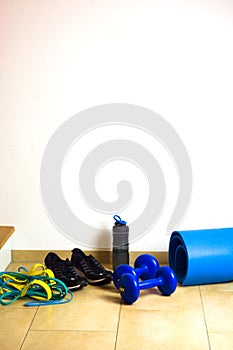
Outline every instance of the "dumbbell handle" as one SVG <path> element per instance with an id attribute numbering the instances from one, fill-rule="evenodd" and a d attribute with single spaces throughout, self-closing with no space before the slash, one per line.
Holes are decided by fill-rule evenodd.
<path id="1" fill-rule="evenodd" d="M 153 288 L 157 286 L 161 285 L 165 282 L 164 281 L 162 277 L 158 277 L 160 278 L 153 279 L 141 281 L 140 280 L 139 285 L 138 283 L 140 289 L 146 289 Z"/>
<path id="2" fill-rule="evenodd" d="M 143 265 L 139 267 L 134 269 L 134 270 L 136 273 L 136 274 L 138 277 L 144 273 L 148 270 L 148 267 L 145 265 Z"/>

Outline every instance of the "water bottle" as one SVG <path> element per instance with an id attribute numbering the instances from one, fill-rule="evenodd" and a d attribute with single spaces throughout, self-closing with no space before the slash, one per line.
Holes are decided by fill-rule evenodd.
<path id="1" fill-rule="evenodd" d="M 129 227 L 126 225 L 127 223 L 121 219 L 118 215 L 114 215 L 113 217 L 115 221 L 113 228 L 113 250 L 112 259 L 113 269 L 115 269 L 118 265 L 125 264 L 129 264 L 129 245 L 128 241 L 129 235 Z"/>

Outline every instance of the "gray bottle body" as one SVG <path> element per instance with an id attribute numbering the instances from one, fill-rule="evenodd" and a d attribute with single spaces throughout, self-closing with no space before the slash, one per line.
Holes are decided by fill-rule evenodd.
<path id="1" fill-rule="evenodd" d="M 129 226 L 118 223 L 114 223 L 116 224 L 113 227 L 113 250 L 112 259 L 113 269 L 122 264 L 129 264 Z"/>

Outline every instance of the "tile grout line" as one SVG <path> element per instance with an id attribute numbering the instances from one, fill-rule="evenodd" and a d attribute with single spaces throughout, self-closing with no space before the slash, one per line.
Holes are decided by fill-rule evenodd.
<path id="1" fill-rule="evenodd" d="M 206 330 L 208 342 L 209 348 L 209 350 L 211 350 L 211 348 L 208 329 L 206 318 L 204 306 L 204 304 L 203 300 L 200 285 L 199 287 L 199 291 L 201 302 L 202 308 L 204 319 Z"/>
<path id="2" fill-rule="evenodd" d="M 21 350 L 24 344 L 29 332 L 31 329 L 32 324 L 38 312 L 39 308 L 38 306 L 36 310 L 36 311 L 34 315 L 35 316 L 33 316 L 27 331 L 24 337 L 20 346 L 19 350 Z"/>
<path id="3" fill-rule="evenodd" d="M 114 349 L 115 350 L 116 350 L 117 342 L 118 338 L 118 334 L 120 321 L 122 306 L 122 302 L 121 300 L 120 305 L 118 317 L 118 320 L 116 334 Z"/>
<path id="4" fill-rule="evenodd" d="M 30 332 L 59 332 L 68 332 L 85 333 L 115 333 L 114 331 L 110 330 L 89 330 L 73 329 L 30 329 Z"/>

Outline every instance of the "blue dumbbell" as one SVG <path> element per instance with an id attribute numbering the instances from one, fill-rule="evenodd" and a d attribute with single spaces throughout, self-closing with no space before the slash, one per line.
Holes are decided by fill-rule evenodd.
<path id="1" fill-rule="evenodd" d="M 122 299 L 128 304 L 134 303 L 138 298 L 140 294 L 140 290 L 145 289 L 151 288 L 158 287 L 159 290 L 163 295 L 168 296 L 172 294 L 176 290 L 177 284 L 177 279 L 175 273 L 170 267 L 164 266 L 159 268 L 156 274 L 156 278 L 139 282 L 138 278 L 133 275 L 129 273 L 126 273 L 121 276 L 120 283 L 120 291 Z"/>
<path id="2" fill-rule="evenodd" d="M 159 264 L 158 262 L 152 255 L 148 254 L 142 254 L 136 259 L 134 264 L 134 268 L 129 265 L 125 264 L 120 265 L 114 270 L 113 277 L 113 282 L 117 289 L 119 289 L 121 276 L 126 273 L 132 274 L 134 276 L 143 280 L 151 279 L 155 278 L 157 270 L 159 269 Z"/>

